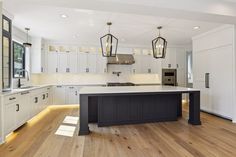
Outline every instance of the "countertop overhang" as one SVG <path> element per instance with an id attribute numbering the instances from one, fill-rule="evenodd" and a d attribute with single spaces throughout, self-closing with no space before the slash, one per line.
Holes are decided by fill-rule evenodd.
<path id="1" fill-rule="evenodd" d="M 188 88 L 173 86 L 163 86 L 160 85 L 156 86 L 125 86 L 119 87 L 121 86 L 111 87 L 84 87 L 80 90 L 79 94 L 110 94 L 127 93 L 155 93 L 172 92 L 179 92 L 183 93 L 196 92 L 201 91 L 198 89 Z"/>

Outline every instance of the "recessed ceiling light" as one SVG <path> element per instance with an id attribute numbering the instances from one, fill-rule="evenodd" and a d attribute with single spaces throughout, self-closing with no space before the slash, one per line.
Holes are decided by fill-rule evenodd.
<path id="1" fill-rule="evenodd" d="M 200 26 L 197 26 L 193 27 L 194 30 L 196 30 L 200 29 Z"/>
<path id="2" fill-rule="evenodd" d="M 61 14 L 61 18 L 67 18 L 69 17 L 65 14 Z"/>

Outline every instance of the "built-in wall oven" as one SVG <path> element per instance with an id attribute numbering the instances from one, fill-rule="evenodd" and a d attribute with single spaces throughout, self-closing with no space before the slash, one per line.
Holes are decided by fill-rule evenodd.
<path id="1" fill-rule="evenodd" d="M 162 69 L 162 85 L 177 86 L 177 70 L 175 69 Z"/>

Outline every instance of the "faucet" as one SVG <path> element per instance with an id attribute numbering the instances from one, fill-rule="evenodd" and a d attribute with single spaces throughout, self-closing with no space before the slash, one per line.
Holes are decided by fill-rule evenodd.
<path id="1" fill-rule="evenodd" d="M 118 76 L 119 77 L 121 73 L 122 72 L 112 72 L 112 74 L 114 74 Z"/>
<path id="2" fill-rule="evenodd" d="M 25 69 L 18 69 L 17 71 L 16 69 L 16 74 L 19 74 L 18 77 L 18 83 L 17 87 L 20 88 L 21 88 L 22 83 L 21 85 L 21 79 L 20 74 L 24 74 L 23 73 L 23 72 L 27 73 L 27 81 L 29 81 L 29 72 Z"/>

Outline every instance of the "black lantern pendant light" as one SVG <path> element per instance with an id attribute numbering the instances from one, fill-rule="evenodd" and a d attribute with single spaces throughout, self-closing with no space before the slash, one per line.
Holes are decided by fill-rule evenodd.
<path id="1" fill-rule="evenodd" d="M 157 59 L 160 58 L 165 58 L 167 46 L 167 43 L 166 38 L 165 40 L 162 36 L 161 38 L 160 31 L 162 28 L 162 26 L 159 26 L 157 29 L 159 30 L 159 34 L 158 37 L 153 40 L 152 41 L 153 57 Z"/>
<path id="2" fill-rule="evenodd" d="M 29 37 L 28 33 L 30 30 L 30 28 L 25 28 L 25 29 L 27 33 L 27 42 L 26 42 L 22 44 L 26 47 L 31 47 L 32 45 L 33 44 L 29 43 Z"/>
<path id="3" fill-rule="evenodd" d="M 100 40 L 102 52 L 103 57 L 116 57 L 118 43 L 118 39 L 110 33 L 110 26 L 113 24 L 110 22 L 107 23 L 108 27 L 108 34 L 107 34 L 100 38 Z"/>

